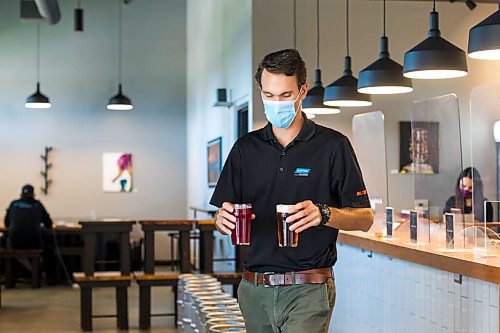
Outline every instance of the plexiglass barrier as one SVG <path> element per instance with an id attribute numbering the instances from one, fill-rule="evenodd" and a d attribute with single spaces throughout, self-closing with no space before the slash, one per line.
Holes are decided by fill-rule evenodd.
<path id="1" fill-rule="evenodd" d="M 385 207 L 388 202 L 387 171 L 386 160 L 386 145 L 385 140 L 384 117 L 382 112 L 378 111 L 355 115 L 352 122 L 353 136 L 353 144 L 369 195 L 372 208 L 374 212 L 376 225 L 372 227 L 371 231 L 377 231 L 385 228 Z"/>
<path id="2" fill-rule="evenodd" d="M 470 115 L 472 166 L 469 173 L 464 173 L 459 185 L 471 185 L 464 199 L 465 204 L 471 212 L 473 217 L 469 224 L 484 232 L 476 236 L 475 249 L 482 249 L 484 255 L 490 256 L 489 248 L 494 247 L 498 248 L 498 235 L 500 224 L 500 184 L 500 107 L 500 82 L 498 83 L 477 87 L 471 92 Z M 472 204 L 470 199 L 472 195 Z"/>
<path id="3" fill-rule="evenodd" d="M 460 118 L 457 96 L 451 94 L 426 100 L 415 102 L 412 111 L 410 144 L 411 162 L 406 168 L 409 172 L 414 174 L 415 180 L 415 209 L 418 213 L 418 243 L 440 242 L 445 248 L 446 242 L 445 238 L 443 213 L 449 209 L 449 205 L 455 192 L 455 185 L 457 177 L 463 169 L 462 154 Z M 464 218 L 460 218 L 461 228 L 464 229 Z M 455 242 L 459 245 L 465 245 L 465 242 Z M 454 211 L 460 215 L 464 212 Z"/>

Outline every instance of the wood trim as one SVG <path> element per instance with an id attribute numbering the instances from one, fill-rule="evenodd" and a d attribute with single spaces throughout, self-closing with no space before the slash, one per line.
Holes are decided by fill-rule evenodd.
<path id="1" fill-rule="evenodd" d="M 427 244 L 422 246 L 413 246 L 409 244 L 404 240 L 387 240 L 382 238 L 378 238 L 373 234 L 358 232 L 348 232 L 340 231 L 337 242 L 347 245 L 375 252 L 383 255 L 450 272 L 493 283 L 500 284 L 500 251 L 495 250 L 496 257 L 482 257 L 477 254 L 458 252 L 453 253 L 447 252 L 441 252 L 431 244 Z"/>

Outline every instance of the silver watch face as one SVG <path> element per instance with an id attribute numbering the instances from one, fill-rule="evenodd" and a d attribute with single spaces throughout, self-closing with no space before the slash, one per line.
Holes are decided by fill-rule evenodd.
<path id="1" fill-rule="evenodd" d="M 329 220 L 331 213 L 331 212 L 327 205 L 324 205 L 322 204 L 317 206 L 321 209 L 320 210 L 322 217 L 321 225 L 322 224 L 326 224 Z"/>

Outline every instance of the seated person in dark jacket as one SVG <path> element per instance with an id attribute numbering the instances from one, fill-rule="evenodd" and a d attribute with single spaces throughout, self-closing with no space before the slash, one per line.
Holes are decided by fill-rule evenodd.
<path id="1" fill-rule="evenodd" d="M 30 185 L 25 185 L 22 189 L 21 198 L 12 202 L 7 210 L 5 218 L 5 225 L 8 229 L 8 236 L 7 245 L 12 248 L 19 249 L 33 249 L 42 248 L 42 235 L 41 224 L 49 230 L 52 226 L 52 220 L 41 202 L 34 198 L 34 188 Z"/>
<path id="2" fill-rule="evenodd" d="M 483 190 L 483 184 L 479 172 L 474 167 L 468 167 L 461 172 L 457 180 L 455 190 L 455 195 L 449 198 L 446 203 L 444 213 L 451 213 L 452 208 L 459 208 L 463 214 L 472 214 L 474 211 L 474 220 L 482 222 L 485 222 L 484 217 L 484 203 L 487 199 L 484 197 Z M 488 203 L 486 221 L 491 221 L 493 214 L 491 204 Z"/>

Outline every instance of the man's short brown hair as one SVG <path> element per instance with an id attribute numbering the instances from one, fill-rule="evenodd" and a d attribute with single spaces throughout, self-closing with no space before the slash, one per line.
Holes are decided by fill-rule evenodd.
<path id="1" fill-rule="evenodd" d="M 255 78 L 260 88 L 262 88 L 261 79 L 262 73 L 264 69 L 273 74 L 284 74 L 287 76 L 294 76 L 296 77 L 299 89 L 305 84 L 307 79 L 306 66 L 299 53 L 296 49 L 286 49 L 278 51 L 266 55 L 258 66 L 255 76 Z"/>

